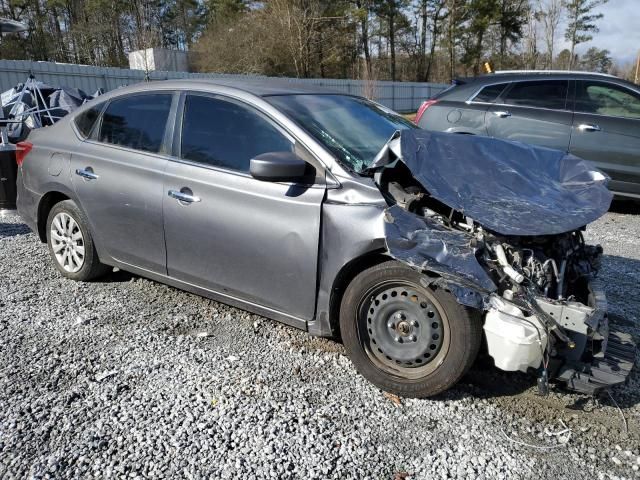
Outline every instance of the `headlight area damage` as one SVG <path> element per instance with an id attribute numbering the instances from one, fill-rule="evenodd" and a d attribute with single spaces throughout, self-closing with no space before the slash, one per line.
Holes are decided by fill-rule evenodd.
<path id="1" fill-rule="evenodd" d="M 602 216 L 609 208 L 612 196 L 606 186 L 608 178 L 585 161 L 558 151 L 488 138 L 408 130 L 397 133 L 380 152 L 369 171 L 391 206 L 386 210 L 385 233 L 388 250 L 393 257 L 421 271 L 432 272 L 424 280 L 452 291 L 459 303 L 484 311 L 484 329 L 489 353 L 499 368 L 508 371 L 537 371 L 540 393 L 546 393 L 549 379 L 555 379 L 580 392 L 591 393 L 624 382 L 633 366 L 635 346 L 629 335 L 611 330 L 608 323 L 606 297 L 596 278 L 601 259 L 602 247 L 586 245 L 581 232 L 587 224 Z"/>

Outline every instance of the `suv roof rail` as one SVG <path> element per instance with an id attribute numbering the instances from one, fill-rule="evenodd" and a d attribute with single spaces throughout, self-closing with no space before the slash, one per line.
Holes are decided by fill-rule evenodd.
<path id="1" fill-rule="evenodd" d="M 583 71 L 573 70 L 502 70 L 493 72 L 495 74 L 579 74 L 599 76 L 604 76 L 618 78 L 613 75 L 604 73 Z"/>

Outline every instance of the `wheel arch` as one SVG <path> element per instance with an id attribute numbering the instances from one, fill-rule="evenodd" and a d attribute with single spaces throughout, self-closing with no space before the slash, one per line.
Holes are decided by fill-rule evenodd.
<path id="1" fill-rule="evenodd" d="M 45 243 L 47 242 L 46 229 L 46 224 L 49 213 L 56 204 L 66 200 L 72 199 L 68 194 L 58 190 L 54 190 L 46 193 L 41 199 L 38 205 L 37 218 L 37 232 L 41 242 Z"/>
<path id="2" fill-rule="evenodd" d="M 332 287 L 330 301 L 330 318 L 331 326 L 339 337 L 339 325 L 340 307 L 345 290 L 357 275 L 369 268 L 385 262 L 396 261 L 384 250 L 376 250 L 364 254 L 353 259 L 344 265 L 335 277 Z M 432 278 L 440 278 L 441 276 L 434 272 L 426 270 L 421 272 L 422 274 Z"/>
<path id="3" fill-rule="evenodd" d="M 342 298 L 347 287 L 357 275 L 366 269 L 393 259 L 388 253 L 383 250 L 377 250 L 368 252 L 353 259 L 346 263 L 339 271 L 335 277 L 332 286 L 330 300 L 330 319 L 331 325 L 339 337 L 339 315 Z"/>

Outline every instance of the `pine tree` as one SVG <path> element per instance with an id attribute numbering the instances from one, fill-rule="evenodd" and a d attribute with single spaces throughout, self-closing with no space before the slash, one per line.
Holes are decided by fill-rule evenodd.
<path id="1" fill-rule="evenodd" d="M 603 13 L 592 13 L 596 8 L 606 3 L 609 0 L 565 0 L 565 7 L 567 11 L 568 23 L 564 38 L 571 44 L 570 50 L 569 69 L 575 64 L 575 48 L 578 44 L 587 42 L 593 39 L 593 33 L 600 31 L 595 22 L 603 17 Z"/>

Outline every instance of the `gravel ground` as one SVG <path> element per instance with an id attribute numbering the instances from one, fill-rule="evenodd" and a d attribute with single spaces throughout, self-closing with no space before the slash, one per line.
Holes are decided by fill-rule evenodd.
<path id="1" fill-rule="evenodd" d="M 338 342 L 316 338 L 270 320 L 122 272 L 116 272 L 101 281 L 84 284 L 62 279 L 53 268 L 46 249 L 14 213 L 0 215 L 0 478 L 295 478 L 420 479 L 443 478 L 640 478 L 640 375 L 636 368 L 629 384 L 611 392 L 621 411 L 607 395 L 596 399 L 554 388 L 549 397 L 537 397 L 531 377 L 497 371 L 482 357 L 458 386 L 436 399 L 399 401 L 380 392 L 357 374 Z M 602 243 L 607 254 L 604 271 L 614 323 L 640 338 L 640 250 L 637 245 L 640 228 L 640 215 L 625 211 L 608 214 L 588 229 L 588 240 Z"/>

